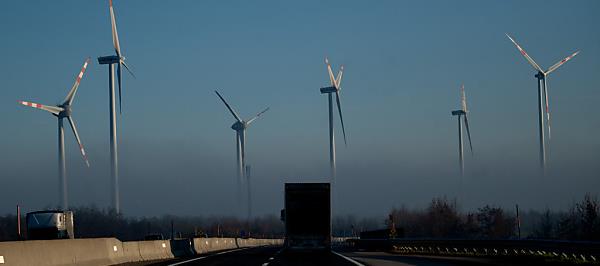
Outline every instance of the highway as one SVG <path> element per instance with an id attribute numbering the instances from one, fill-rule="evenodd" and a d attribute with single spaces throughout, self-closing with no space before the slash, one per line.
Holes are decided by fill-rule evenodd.
<path id="1" fill-rule="evenodd" d="M 364 252 L 338 249 L 331 252 L 308 252 L 298 253 L 282 252 L 280 247 L 259 247 L 224 251 L 210 254 L 205 254 L 190 258 L 170 260 L 156 263 L 149 265 L 162 265 L 166 266 L 187 265 L 209 265 L 213 266 L 238 265 L 272 266 L 289 265 L 293 266 L 298 265 L 306 265 L 361 266 L 359 265 L 372 266 L 389 266 L 412 265 L 427 266 L 450 265 L 526 265 L 528 262 L 517 263 L 516 261 L 504 261 L 496 259 L 486 258 L 451 257 L 429 256 L 413 256 L 401 255 L 384 252 Z M 145 265 L 140 263 L 127 265 Z"/>

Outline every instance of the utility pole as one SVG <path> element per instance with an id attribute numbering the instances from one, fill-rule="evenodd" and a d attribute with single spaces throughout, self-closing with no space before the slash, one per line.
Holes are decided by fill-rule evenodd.
<path id="1" fill-rule="evenodd" d="M 21 206 L 17 205 L 17 234 L 18 240 L 20 240 L 22 239 L 21 232 L 21 218 L 20 207 Z"/>
<path id="2" fill-rule="evenodd" d="M 519 212 L 519 207 L 517 203 L 516 206 L 516 215 L 518 234 L 518 239 L 521 239 L 521 222 Z"/>

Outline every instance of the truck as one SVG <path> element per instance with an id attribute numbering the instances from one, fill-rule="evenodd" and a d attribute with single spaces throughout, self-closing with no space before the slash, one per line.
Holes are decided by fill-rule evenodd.
<path id="1" fill-rule="evenodd" d="M 27 238 L 31 240 L 69 239 L 74 239 L 73 211 L 49 210 L 44 211 L 38 211 L 27 213 L 26 217 L 27 233 Z"/>
<path id="2" fill-rule="evenodd" d="M 285 233 L 284 246 L 289 250 L 330 250 L 331 246 L 331 208 L 330 183 L 285 183 L 285 206 L 281 213 L 282 219 L 285 223 Z"/>

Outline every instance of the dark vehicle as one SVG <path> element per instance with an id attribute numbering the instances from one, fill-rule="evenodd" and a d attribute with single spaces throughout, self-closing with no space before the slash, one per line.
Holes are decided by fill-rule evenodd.
<path id="1" fill-rule="evenodd" d="M 73 213 L 70 211 L 48 210 L 50 211 L 39 211 L 27 213 L 26 217 L 27 231 L 28 239 L 33 240 L 66 239 L 74 239 Z"/>
<path id="2" fill-rule="evenodd" d="M 311 249 L 329 250 L 331 247 L 331 230 L 330 187 L 330 183 L 285 183 L 285 208 L 282 212 L 282 218 L 285 222 L 285 228 L 286 232 L 284 244 L 286 248 L 294 250 Z"/>
<path id="3" fill-rule="evenodd" d="M 403 228 L 396 228 L 394 233 L 391 229 L 385 229 L 366 231 L 360 232 L 360 234 L 359 238 L 362 239 L 386 239 L 403 238 L 404 236 L 404 232 Z"/>
<path id="4" fill-rule="evenodd" d="M 149 234 L 144 236 L 144 240 L 163 240 L 165 239 L 163 235 L 158 233 L 156 234 Z"/>

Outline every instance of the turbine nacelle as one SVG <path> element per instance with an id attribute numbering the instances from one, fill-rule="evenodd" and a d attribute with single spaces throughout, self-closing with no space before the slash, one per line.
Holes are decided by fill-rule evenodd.
<path id="1" fill-rule="evenodd" d="M 65 104 L 57 106 L 63 109 L 57 116 L 57 117 L 62 118 L 70 117 L 72 113 L 71 105 L 69 104 Z"/>
<path id="2" fill-rule="evenodd" d="M 546 73 L 540 71 L 534 75 L 536 78 L 540 79 L 544 79 L 547 75 Z"/>
<path id="3" fill-rule="evenodd" d="M 234 130 L 238 131 L 245 130 L 247 128 L 248 124 L 244 121 L 237 121 L 230 127 Z"/>
<path id="4" fill-rule="evenodd" d="M 332 86 L 328 87 L 320 88 L 320 91 L 322 94 L 333 93 L 337 92 L 338 90 L 335 86 Z"/>
<path id="5" fill-rule="evenodd" d="M 98 60 L 99 64 L 120 64 L 125 65 L 125 60 L 127 59 L 123 56 L 115 55 L 112 55 L 108 56 L 98 57 Z"/>
<path id="6" fill-rule="evenodd" d="M 98 60 L 99 64 L 118 64 L 122 62 L 123 59 L 124 61 L 124 57 L 120 57 L 116 55 L 110 55 L 112 56 L 108 56 L 98 57 Z"/>
<path id="7" fill-rule="evenodd" d="M 465 115 L 466 113 L 465 111 L 461 110 L 456 110 L 451 112 L 453 116 Z"/>

